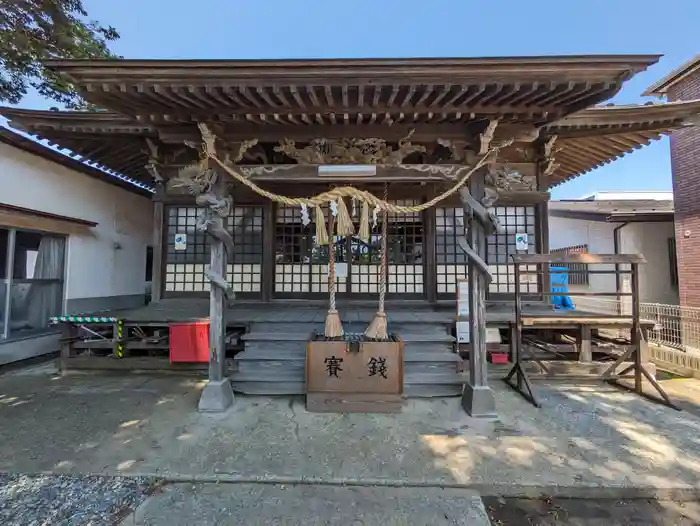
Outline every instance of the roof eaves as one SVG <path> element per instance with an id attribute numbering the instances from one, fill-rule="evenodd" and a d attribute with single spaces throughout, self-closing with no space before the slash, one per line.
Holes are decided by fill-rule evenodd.
<path id="1" fill-rule="evenodd" d="M 36 141 L 0 126 L 0 142 L 24 151 L 83 174 L 121 188 L 130 192 L 147 197 L 151 197 L 152 193 L 151 189 L 116 174 L 107 172 L 94 167 L 58 151 L 49 148 Z"/>
<path id="2" fill-rule="evenodd" d="M 642 96 L 654 96 L 661 97 L 665 96 L 669 88 L 696 70 L 700 69 L 700 54 L 698 54 L 650 86 L 643 92 Z"/>

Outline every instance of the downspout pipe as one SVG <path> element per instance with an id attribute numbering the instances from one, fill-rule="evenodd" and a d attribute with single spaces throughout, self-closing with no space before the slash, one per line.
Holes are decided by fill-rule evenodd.
<path id="1" fill-rule="evenodd" d="M 619 256 L 620 252 L 620 246 L 621 242 L 620 237 L 620 230 L 630 223 L 629 221 L 621 224 L 614 228 L 613 232 L 614 254 Z M 621 292 L 621 277 L 620 273 L 621 269 L 619 263 L 615 263 L 615 268 L 616 292 L 619 293 Z"/>

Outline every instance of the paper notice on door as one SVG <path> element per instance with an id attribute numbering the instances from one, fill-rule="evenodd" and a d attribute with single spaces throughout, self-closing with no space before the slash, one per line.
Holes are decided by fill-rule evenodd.
<path id="1" fill-rule="evenodd" d="M 457 343 L 470 343 L 470 321 L 457 321 L 456 325 Z"/>
<path id="2" fill-rule="evenodd" d="M 465 280 L 461 280 L 457 282 L 458 291 L 457 292 L 457 315 L 461 317 L 468 317 L 470 312 L 469 299 L 469 282 Z"/>
<path id="3" fill-rule="evenodd" d="M 184 233 L 176 233 L 174 240 L 174 249 L 177 251 L 182 251 L 187 249 L 187 235 Z"/>
<path id="4" fill-rule="evenodd" d="M 528 233 L 515 233 L 515 240 L 516 250 L 521 251 L 528 250 Z"/>

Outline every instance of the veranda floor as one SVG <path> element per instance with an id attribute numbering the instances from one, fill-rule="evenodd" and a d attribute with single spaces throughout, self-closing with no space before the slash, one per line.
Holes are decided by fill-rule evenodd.
<path id="1" fill-rule="evenodd" d="M 300 300 L 281 300 L 268 303 L 241 301 L 226 311 L 229 325 L 240 325 L 258 322 L 323 323 L 328 308 L 325 303 Z M 196 298 L 192 299 L 166 299 L 134 309 L 117 310 L 101 313 L 121 318 L 127 322 L 146 324 L 162 324 L 204 321 L 208 320 L 209 308 L 209 301 L 205 299 Z M 414 301 L 387 302 L 386 310 L 389 322 L 398 324 L 419 323 L 453 323 L 456 317 L 456 307 L 444 304 L 432 305 L 426 302 Z M 337 306 L 343 323 L 370 323 L 376 311 L 376 303 L 364 301 L 358 302 L 340 301 Z M 523 316 L 554 315 L 569 318 L 575 323 L 590 317 L 593 313 L 580 311 L 554 311 L 551 306 L 543 303 L 529 303 L 523 305 Z M 512 302 L 487 302 L 487 323 L 497 325 L 506 324 L 514 320 L 514 308 Z M 71 313 L 75 314 L 97 314 L 95 313 Z"/>

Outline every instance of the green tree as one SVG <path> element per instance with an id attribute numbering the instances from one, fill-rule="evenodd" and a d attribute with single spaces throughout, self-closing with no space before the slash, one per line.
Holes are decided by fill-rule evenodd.
<path id="1" fill-rule="evenodd" d="M 89 19 L 81 0 L 0 0 L 0 103 L 17 104 L 31 87 L 36 89 L 41 95 L 73 109 L 85 109 L 89 106 L 67 81 L 45 68 L 41 61 L 53 59 L 95 59 L 118 58 L 109 51 L 108 43 L 120 37 L 114 28 Z"/>

